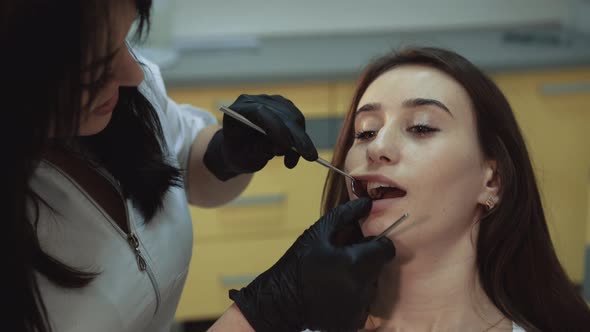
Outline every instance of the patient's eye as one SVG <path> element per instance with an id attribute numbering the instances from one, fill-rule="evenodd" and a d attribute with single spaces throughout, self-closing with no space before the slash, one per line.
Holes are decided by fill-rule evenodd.
<path id="1" fill-rule="evenodd" d="M 408 131 L 409 132 L 417 136 L 422 137 L 423 137 L 434 134 L 436 132 L 440 131 L 440 129 L 431 127 L 431 126 L 424 124 L 419 124 L 411 126 L 407 129 Z"/>
<path id="2" fill-rule="evenodd" d="M 370 131 L 363 131 L 355 132 L 354 137 L 355 139 L 360 140 L 368 140 L 376 136 L 376 131 L 368 130 Z"/>

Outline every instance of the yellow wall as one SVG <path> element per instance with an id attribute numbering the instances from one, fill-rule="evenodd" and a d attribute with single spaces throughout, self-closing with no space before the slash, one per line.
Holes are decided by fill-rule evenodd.
<path id="1" fill-rule="evenodd" d="M 265 169 L 257 174 L 243 196 L 248 199 L 260 202 L 247 206 L 230 206 L 215 210 L 190 207 L 195 226 L 195 248 L 186 287 L 176 317 L 181 320 L 215 318 L 230 304 L 227 294 L 228 288 L 238 288 L 269 267 L 295 239 L 299 233 L 319 217 L 319 202 L 326 172 L 321 166 L 303 161 L 293 170 L 286 170 L 279 160 L 272 160 Z M 559 258 L 573 281 L 579 283 L 583 280 L 584 250 L 586 243 L 590 244 L 590 93 L 575 93 L 556 96 L 543 95 L 540 87 L 544 84 L 590 81 L 590 68 L 496 74 L 492 76 L 509 99 L 526 140 L 542 194 L 551 233 Z M 169 89 L 170 96 L 179 103 L 189 103 L 211 110 L 219 119 L 222 113 L 216 110 L 220 104 L 228 105 L 241 93 L 281 94 L 292 100 L 304 112 L 307 119 L 341 115 L 346 112 L 353 92 L 354 81 L 320 82 Z M 329 159 L 330 151 L 322 151 L 322 157 Z M 271 202 L 259 204 L 266 199 Z"/>
<path id="2" fill-rule="evenodd" d="M 194 228 L 194 242 L 193 255 L 185 288 L 176 313 L 176 320 L 195 320 L 217 318 L 231 303 L 228 296 L 228 289 L 239 289 L 277 261 L 303 230 L 311 225 L 319 216 L 321 193 L 327 169 L 318 164 L 300 160 L 296 168 L 290 170 L 284 167 L 282 158 L 275 158 L 268 163 L 263 171 L 257 173 L 246 190 L 236 201 L 217 209 L 202 209 L 190 207 Z M 217 110 L 221 104 L 229 106 L 241 93 L 258 94 L 280 94 L 288 97 L 304 111 L 307 119 L 331 116 L 332 87 L 325 83 L 304 84 L 254 85 L 250 86 L 170 89 L 169 94 L 176 102 L 193 104 L 210 110 L 220 119 L 222 114 Z M 323 158 L 330 159 L 330 151 L 319 151 Z"/>
<path id="3" fill-rule="evenodd" d="M 588 207 L 588 175 L 590 171 L 590 93 L 573 93 L 551 96 L 541 94 L 541 86 L 545 84 L 590 81 L 590 68 L 578 68 L 574 69 L 537 72 L 500 74 L 492 76 L 508 98 L 512 106 L 525 137 L 532 159 L 544 202 L 545 209 L 554 244 L 559 257 L 573 281 L 581 282 L 583 278 L 584 249 L 586 242 L 590 242 L 590 234 L 586 230 Z"/>
<path id="4" fill-rule="evenodd" d="M 587 251 L 590 246 L 590 172 L 589 170 L 586 180 L 588 185 L 587 188 L 587 199 L 588 197 L 587 205 L 587 210 L 586 221 L 587 219 L 586 228 L 586 243 Z M 586 267 L 586 270 L 590 269 L 590 267 Z M 590 276 L 585 276 L 585 278 L 590 278 Z"/>

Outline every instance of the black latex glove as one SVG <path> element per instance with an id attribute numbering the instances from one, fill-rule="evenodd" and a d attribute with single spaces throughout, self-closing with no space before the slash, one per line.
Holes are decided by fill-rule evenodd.
<path id="1" fill-rule="evenodd" d="M 278 262 L 240 291 L 231 290 L 229 294 L 254 329 L 259 332 L 274 331 L 301 331 L 305 329 L 328 331 L 352 331 L 363 327 L 366 321 L 370 304 L 376 295 L 377 279 L 382 267 L 395 256 L 395 248 L 390 239 L 384 237 L 377 241 L 362 237 L 358 220 L 367 215 L 371 207 L 371 199 L 361 198 L 346 203 L 332 210 L 303 233 L 287 251 Z M 336 237 L 341 244 L 335 244 Z"/>
<path id="2" fill-rule="evenodd" d="M 217 178 L 224 181 L 242 173 L 253 173 L 263 168 L 269 160 L 276 156 L 284 156 L 284 163 L 287 168 L 295 168 L 300 156 L 310 161 L 315 161 L 318 157 L 317 151 L 311 140 L 305 131 L 305 118 L 298 108 L 289 100 L 279 95 L 242 95 L 229 107 L 266 131 L 267 136 L 224 114 L 223 127 L 214 135 L 207 148 L 204 158 L 204 164 Z M 291 147 L 295 148 L 297 152 L 293 151 Z"/>

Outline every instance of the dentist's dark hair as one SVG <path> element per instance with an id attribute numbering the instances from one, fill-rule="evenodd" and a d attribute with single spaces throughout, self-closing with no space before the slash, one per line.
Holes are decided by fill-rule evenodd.
<path id="1" fill-rule="evenodd" d="M 38 219 L 38 210 L 44 199 L 31 189 L 29 184 L 47 147 L 57 141 L 70 142 L 76 140 L 82 106 L 83 83 L 81 77 L 89 62 L 102 64 L 90 70 L 90 77 L 99 81 L 104 78 L 112 58 L 101 55 L 114 53 L 114 49 L 104 49 L 112 40 L 112 15 L 116 8 L 127 1 L 134 1 L 138 14 L 136 40 L 148 29 L 151 0 L 5 0 L 0 2 L 0 60 L 2 64 L 0 102 L 2 117 L 0 124 L 3 170 L 0 181 L 3 187 L 0 208 L 2 212 L 2 289 L 0 302 L 2 309 L 2 330 L 47 332 L 52 330 L 47 311 L 39 289 L 38 280 L 47 279 L 58 287 L 69 288 L 85 287 L 97 275 L 95 271 L 81 271 L 67 265 L 45 252 L 38 241 L 37 223 L 50 221 Z M 160 123 L 154 109 L 143 95 L 135 88 L 123 88 L 120 93 L 120 101 L 107 128 L 102 133 L 77 142 L 93 155 L 120 182 L 125 196 L 133 200 L 148 221 L 156 213 L 169 186 L 179 184 L 180 170 L 167 164 Z M 99 87 L 89 89 L 91 101 Z"/>
<path id="2" fill-rule="evenodd" d="M 480 221 L 476 252 L 477 256 L 476 262 L 481 284 L 487 295 L 502 313 L 528 331 L 586 331 L 590 326 L 590 312 L 586 303 L 575 289 L 559 262 L 551 241 L 538 188 L 525 142 L 508 101 L 494 82 L 465 58 L 449 50 L 425 47 L 421 48 L 409 48 L 380 57 L 368 65 L 357 83 L 350 108 L 346 116 L 337 141 L 332 162 L 338 168 L 343 168 L 345 157 L 353 142 L 354 132 L 354 112 L 369 85 L 381 75 L 394 68 L 405 65 L 425 65 L 442 71 L 458 82 L 469 95 L 474 110 L 480 147 L 486 158 L 497 162 L 497 175 L 501 184 L 500 201 L 496 207 Z M 323 212 L 349 200 L 346 185 L 343 178 L 330 171 L 325 184 L 322 205 Z"/>

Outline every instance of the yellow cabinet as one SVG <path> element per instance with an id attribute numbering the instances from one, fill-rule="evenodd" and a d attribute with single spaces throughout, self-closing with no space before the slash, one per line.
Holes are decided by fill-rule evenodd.
<path id="1" fill-rule="evenodd" d="M 221 207 L 214 209 L 207 209 L 191 206 L 190 210 L 194 225 L 195 239 L 201 239 L 209 241 L 224 240 L 246 237 L 253 238 L 263 238 L 286 233 L 301 232 L 317 219 L 319 215 L 322 191 L 327 171 L 323 166 L 301 159 L 295 169 L 288 169 L 283 165 L 283 161 L 281 157 L 271 160 L 265 168 L 256 174 L 248 187 L 239 198 Z M 324 158 L 329 159 L 331 155 L 327 152 L 319 154 Z"/>
<path id="2" fill-rule="evenodd" d="M 355 89 L 355 82 L 349 81 L 351 82 L 339 82 L 333 84 L 333 114 L 341 116 L 345 116 L 349 110 Z"/>
<path id="3" fill-rule="evenodd" d="M 326 83 L 312 83 L 308 84 L 283 84 L 218 87 L 209 88 L 176 88 L 168 92 L 169 96 L 178 103 L 185 103 L 194 105 L 210 111 L 220 120 L 223 113 L 217 111 L 221 105 L 229 106 L 240 94 L 265 94 L 272 95 L 276 94 L 284 96 L 293 102 L 304 114 L 306 118 L 323 117 L 331 114 L 331 108 L 332 86 Z"/>
<path id="4" fill-rule="evenodd" d="M 319 218 L 322 191 L 327 171 L 322 165 L 301 159 L 295 169 L 286 169 L 281 156 L 269 161 L 265 168 L 256 174 L 246 190 L 239 198 L 219 208 L 207 209 L 190 206 L 194 228 L 194 241 L 193 256 L 185 288 L 175 318 L 182 321 L 218 318 L 231 303 L 228 297 L 228 289 L 244 287 L 256 276 L 270 267 L 279 258 L 301 233 Z M 241 94 L 278 94 L 289 98 L 304 114 L 307 120 L 327 118 L 334 115 L 334 86 L 328 83 L 314 83 L 202 88 L 178 88 L 169 90 L 169 96 L 178 103 L 187 103 L 209 110 L 220 120 L 223 113 L 216 111 L 220 105 L 229 105 Z M 320 151 L 320 155 L 328 161 L 331 157 L 331 151 Z"/>
<path id="5" fill-rule="evenodd" d="M 247 284 L 259 274 L 267 269 L 278 260 L 291 244 L 296 236 L 296 234 L 279 237 L 275 237 L 267 239 L 245 240 L 239 240 L 231 242 L 222 241 L 201 243 L 197 240 L 193 250 L 192 260 L 187 280 L 175 318 L 182 321 L 216 319 L 232 304 L 228 296 L 229 289 L 238 289 Z"/>
<path id="6" fill-rule="evenodd" d="M 275 262 L 303 230 L 318 219 L 322 190 L 327 170 L 318 164 L 301 160 L 294 170 L 284 168 L 282 158 L 274 158 L 263 170 L 256 174 L 252 182 L 239 199 L 219 209 L 202 209 L 191 207 L 195 234 L 193 257 L 187 282 L 177 314 L 179 320 L 209 319 L 218 317 L 230 304 L 227 294 L 229 288 L 240 288 Z M 494 79 L 510 100 L 528 143 L 542 193 L 546 199 L 547 215 L 557 251 L 564 266 L 574 281 L 581 281 L 584 241 L 590 242 L 590 236 L 579 231 L 585 226 L 588 194 L 585 181 L 590 163 L 587 141 L 589 114 L 587 108 L 589 97 L 588 92 L 559 95 L 545 95 L 542 91 L 546 84 L 587 82 L 590 75 L 590 68 L 577 68 L 572 70 L 561 70 L 531 73 L 522 72 L 492 75 Z M 354 90 L 355 81 L 336 82 L 173 89 L 168 94 L 179 103 L 189 103 L 210 110 L 220 119 L 223 113 L 216 111 L 220 104 L 229 105 L 242 93 L 257 94 L 280 94 L 292 100 L 302 111 L 308 120 L 343 116 L 348 110 Z M 323 151 L 322 158 L 329 160 L 331 151 Z"/>
<path id="7" fill-rule="evenodd" d="M 213 319 L 220 316 L 231 303 L 228 297 L 228 289 L 244 287 L 256 276 L 270 267 L 279 258 L 301 233 L 318 219 L 323 187 L 327 169 L 319 164 L 301 159 L 295 169 L 286 169 L 281 157 L 271 160 L 265 168 L 256 174 L 245 192 L 236 200 L 222 207 L 215 209 L 205 209 L 191 206 L 190 210 L 194 227 L 194 241 L 193 256 L 185 289 L 182 296 L 176 316 L 177 320 Z M 331 156 L 329 151 L 320 152 L 321 157 L 329 160 Z"/>
<path id="8" fill-rule="evenodd" d="M 216 318 L 231 304 L 228 295 L 228 289 L 244 287 L 256 276 L 270 267 L 279 258 L 301 233 L 318 219 L 322 191 L 327 169 L 318 164 L 301 160 L 296 168 L 288 170 L 279 158 L 271 161 L 268 166 L 257 174 L 247 189 L 237 201 L 217 209 L 205 209 L 190 207 L 194 228 L 194 244 L 192 260 L 187 281 L 176 316 L 177 320 L 192 320 Z M 322 158 L 330 158 L 329 153 L 321 153 Z"/>

